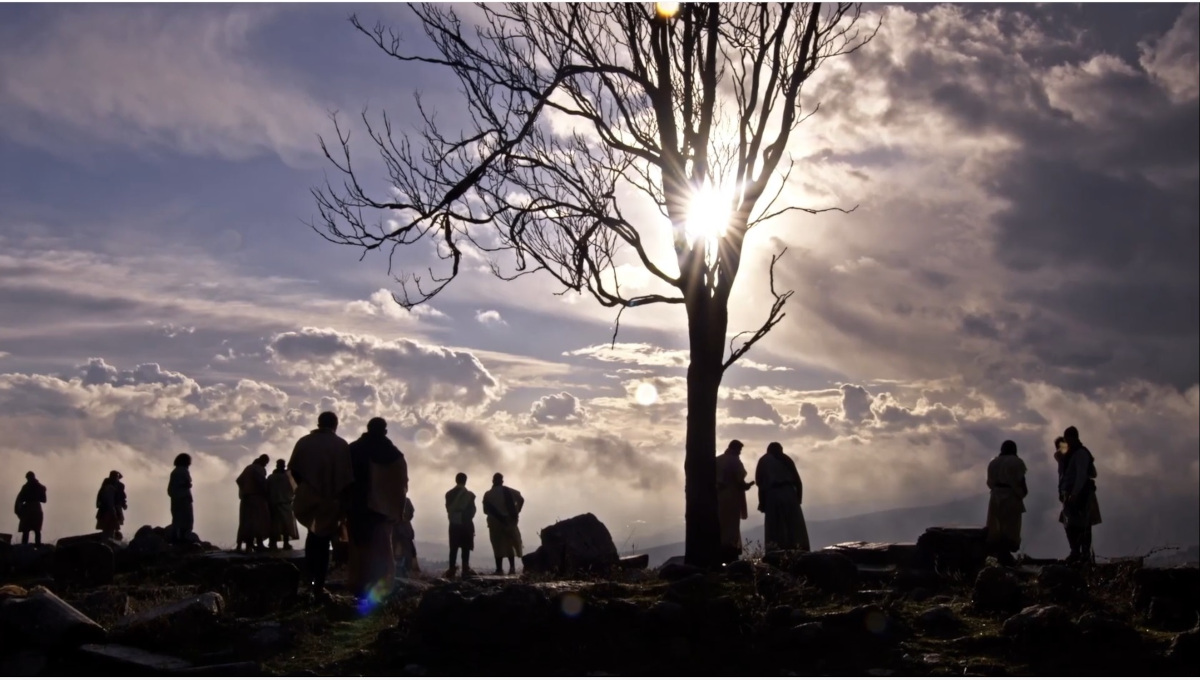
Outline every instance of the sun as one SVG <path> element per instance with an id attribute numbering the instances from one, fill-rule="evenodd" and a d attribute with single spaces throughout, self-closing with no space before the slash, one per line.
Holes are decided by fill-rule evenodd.
<path id="1" fill-rule="evenodd" d="M 711 251 L 715 251 L 720 239 L 724 237 L 729 226 L 731 215 L 731 193 L 707 184 L 694 191 L 690 198 L 685 226 L 685 233 L 689 246 L 699 240 L 705 241 Z"/>

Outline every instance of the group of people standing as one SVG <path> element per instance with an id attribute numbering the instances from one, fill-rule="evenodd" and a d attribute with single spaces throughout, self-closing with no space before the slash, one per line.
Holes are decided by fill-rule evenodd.
<path id="1" fill-rule="evenodd" d="M 1055 440 L 1053 456 L 1057 465 L 1059 501 L 1061 505 L 1059 520 L 1064 526 L 1070 549 L 1067 563 L 1094 562 L 1092 546 L 1092 527 L 1101 521 L 1095 481 L 1097 474 L 1093 455 L 1082 442 L 1077 428 L 1071 425 Z M 1025 463 L 1018 457 L 1017 445 L 1011 441 L 1004 441 L 998 456 L 988 464 L 987 485 L 990 491 L 987 519 L 987 540 L 991 553 L 1002 561 L 1009 561 L 1021 545 L 1022 516 L 1026 509 L 1024 501 L 1028 494 Z"/>
<path id="2" fill-rule="evenodd" d="M 744 549 L 739 522 L 748 518 L 747 492 L 754 486 L 758 487 L 758 511 L 764 514 L 764 541 L 768 549 L 811 549 L 806 524 L 802 510 L 803 486 L 796 464 L 784 451 L 781 443 L 771 442 L 757 463 L 754 480 L 747 482 L 748 473 L 740 458 L 744 445 L 740 440 L 732 440 L 724 452 L 716 457 L 717 495 L 722 557 L 723 562 L 735 561 Z"/>

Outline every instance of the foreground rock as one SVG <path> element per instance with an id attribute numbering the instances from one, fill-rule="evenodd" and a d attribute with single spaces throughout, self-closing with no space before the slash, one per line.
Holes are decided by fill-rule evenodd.
<path id="1" fill-rule="evenodd" d="M 1023 595 L 1020 581 L 1013 573 L 1001 567 L 989 566 L 977 574 L 972 594 L 972 605 L 978 610 L 983 612 L 1012 613 L 1022 609 Z"/>
<path id="2" fill-rule="evenodd" d="M 590 512 L 557 523 L 543 529 L 540 533 L 541 545 L 536 551 L 521 557 L 525 571 L 533 573 L 541 572 L 568 573 L 606 570 L 618 565 L 620 558 L 611 534 L 605 525 Z"/>
<path id="3" fill-rule="evenodd" d="M 91 668 L 96 675 L 165 675 L 191 668 L 192 664 L 176 657 L 153 653 L 134 647 L 116 644 L 88 644 L 79 648 L 78 657 L 80 663 Z"/>
<path id="4" fill-rule="evenodd" d="M 19 647 L 51 651 L 70 649 L 85 643 L 104 641 L 106 634 L 105 629 L 43 587 L 36 587 L 24 597 L 9 597 L 0 602 L 0 637 L 4 638 L 6 645 L 15 643 Z"/>
<path id="5" fill-rule="evenodd" d="M 167 604 L 123 618 L 112 629 L 112 637 L 118 641 L 135 643 L 153 649 L 174 649 L 187 646 L 208 638 L 216 631 L 218 620 L 224 609 L 224 600 L 219 594 L 210 592 Z"/>
<path id="6" fill-rule="evenodd" d="M 111 584 L 114 579 L 116 571 L 116 560 L 113 548 L 102 541 L 81 540 L 65 544 L 60 540 L 55 552 L 52 572 L 56 583 L 72 587 L 91 588 Z"/>
<path id="7" fill-rule="evenodd" d="M 262 562 L 236 565 L 226 570 L 223 577 L 224 587 L 231 609 L 243 615 L 252 616 L 262 616 L 282 609 L 296 597 L 300 583 L 300 570 L 294 565 L 281 559 Z"/>
<path id="8" fill-rule="evenodd" d="M 920 536 L 917 542 L 918 558 L 925 567 L 934 569 L 944 574 L 954 573 L 974 574 L 983 567 L 987 557 L 986 544 L 986 529 L 981 527 L 930 527 Z"/>
<path id="9" fill-rule="evenodd" d="M 807 585 L 831 593 L 851 593 L 857 589 L 859 581 L 858 567 L 842 552 L 821 550 L 814 552 L 792 551 L 774 551 L 764 556 L 763 562 L 779 568 L 791 575 L 804 580 Z"/>

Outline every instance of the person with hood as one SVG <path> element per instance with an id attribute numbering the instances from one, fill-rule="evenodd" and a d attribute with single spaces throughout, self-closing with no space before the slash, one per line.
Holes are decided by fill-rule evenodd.
<path id="1" fill-rule="evenodd" d="M 34 533 L 35 545 L 42 545 L 41 536 L 44 518 L 42 504 L 47 502 L 46 488 L 38 481 L 34 472 L 30 471 L 25 474 L 26 481 L 16 497 L 14 511 L 19 521 L 18 531 L 22 534 L 22 545 L 28 544 L 30 532 Z"/>
<path id="2" fill-rule="evenodd" d="M 1096 498 L 1096 486 L 1094 480 L 1097 475 L 1093 456 L 1089 449 L 1082 444 L 1077 428 L 1072 426 L 1065 429 L 1063 436 L 1066 452 L 1061 458 L 1061 469 L 1059 483 L 1059 494 L 1063 507 L 1060 517 L 1064 523 L 1071 551 L 1067 559 L 1067 563 L 1090 562 L 1094 560 L 1092 549 L 1092 525 L 1100 523 L 1099 508 Z"/>
<path id="3" fill-rule="evenodd" d="M 987 485 L 990 491 L 986 525 L 988 550 L 1002 560 L 1011 560 L 1011 554 L 1019 549 L 1021 542 L 1022 514 L 1027 511 L 1023 500 L 1028 494 L 1025 463 L 1020 459 L 1015 442 L 1007 440 L 1002 443 L 999 455 L 990 462 L 987 468 Z"/>
<path id="4" fill-rule="evenodd" d="M 445 576 L 452 579 L 455 574 L 457 558 L 460 548 L 462 553 L 462 578 L 474 575 L 469 562 L 470 553 L 474 548 L 474 539 L 475 531 L 473 521 L 476 512 L 475 495 L 466 488 L 467 474 L 460 472 L 455 476 L 455 487 L 445 494 L 445 503 L 449 524 L 450 565 Z"/>
<path id="5" fill-rule="evenodd" d="M 307 530 L 305 549 L 306 568 L 312 589 L 319 595 L 327 595 L 325 588 L 332 542 L 339 533 L 345 512 L 345 496 L 353 480 L 348 443 L 336 434 L 339 419 L 333 412 L 323 412 L 318 417 L 317 428 L 297 441 L 288 464 L 288 470 L 297 484 L 293 505 L 295 517 Z"/>
<path id="6" fill-rule="evenodd" d="M 247 551 L 256 550 L 266 550 L 265 542 L 270 533 L 270 509 L 266 467 L 270 460 L 269 456 L 262 454 L 246 467 L 236 481 L 239 492 L 239 523 L 237 533 L 237 545 L 236 550 L 241 551 L 241 545 L 245 545 Z"/>
<path id="7" fill-rule="evenodd" d="M 167 491 L 170 499 L 170 509 L 172 520 L 170 531 L 171 540 L 177 542 L 187 542 L 194 529 L 194 513 L 192 489 L 192 480 L 190 474 L 191 456 L 186 453 L 179 453 L 174 460 L 174 468 L 170 475 Z"/>
<path id="8" fill-rule="evenodd" d="M 716 457 L 716 473 L 718 512 L 722 558 L 723 563 L 737 560 L 743 549 L 740 522 L 748 518 L 748 508 L 746 492 L 755 485 L 753 481 L 746 483 L 747 471 L 740 458 L 744 443 L 734 439 L 728 446 L 725 452 Z"/>
<path id="9" fill-rule="evenodd" d="M 286 468 L 286 461 L 279 459 L 276 463 L 276 470 L 267 478 L 268 493 L 270 508 L 271 528 L 268 548 L 276 549 L 277 539 L 282 538 L 282 546 L 285 551 L 293 549 L 289 541 L 299 538 L 298 529 L 293 510 L 295 484 Z"/>
<path id="10" fill-rule="evenodd" d="M 760 458 L 756 468 L 755 482 L 758 487 L 758 510 L 765 514 L 764 541 L 768 548 L 810 550 L 809 538 L 801 506 L 803 490 L 802 482 L 794 461 L 784 453 L 782 445 L 776 441 L 768 445 L 766 454 Z"/>
<path id="11" fill-rule="evenodd" d="M 375 417 L 368 421 L 366 432 L 349 446 L 353 477 L 348 507 L 348 533 L 350 548 L 348 585 L 358 598 L 377 601 L 390 593 L 394 586 L 395 562 L 393 539 L 396 524 L 403 521 L 408 483 L 408 469 L 404 455 L 387 436 L 387 423 L 383 418 Z"/>
<path id="12" fill-rule="evenodd" d="M 96 529 L 103 533 L 105 537 L 117 540 L 122 539 L 121 528 L 125 520 L 124 511 L 128 509 L 127 502 L 127 497 L 124 484 L 120 481 L 123 477 L 119 471 L 113 470 L 110 474 L 102 483 L 96 499 L 97 513 L 97 520 Z"/>
<path id="13" fill-rule="evenodd" d="M 525 502 L 519 491 L 505 486 L 503 475 L 497 472 L 493 477 L 493 487 L 485 493 L 482 502 L 489 532 L 489 537 L 493 549 L 496 567 L 495 575 L 503 575 L 503 560 L 507 559 L 509 563 L 508 575 L 515 575 L 515 558 L 523 553 L 522 539 L 518 525 L 519 515 Z"/>

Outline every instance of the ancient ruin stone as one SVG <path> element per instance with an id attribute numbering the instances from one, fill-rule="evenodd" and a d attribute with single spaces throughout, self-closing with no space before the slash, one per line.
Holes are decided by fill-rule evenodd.
<path id="1" fill-rule="evenodd" d="M 219 594 L 210 592 L 159 606 L 121 619 L 112 629 L 112 636 L 119 641 L 135 643 L 152 648 L 173 648 L 185 645 L 212 632 L 224 608 L 224 600 Z"/>
<path id="2" fill-rule="evenodd" d="M 857 589 L 859 580 L 858 569 L 850 559 L 838 552 L 817 551 L 791 553 L 783 564 L 783 568 L 792 575 L 803 579 L 807 585 L 832 593 L 851 593 Z"/>
<path id="3" fill-rule="evenodd" d="M 605 525 L 590 512 L 557 523 L 543 529 L 540 533 L 541 545 L 535 552 L 522 557 L 524 568 L 527 572 L 549 571 L 554 572 L 592 571 L 608 569 L 618 564 L 620 558 L 610 532 Z"/>
<path id="4" fill-rule="evenodd" d="M 1079 570 L 1063 565 L 1054 564 L 1042 567 L 1038 575 L 1036 583 L 1045 598 L 1054 602 L 1064 603 L 1074 601 L 1082 597 L 1086 592 L 1087 584 L 1082 574 Z"/>
<path id="5" fill-rule="evenodd" d="M 1057 605 L 1036 605 L 1027 607 L 1005 621 L 1003 625 L 1003 635 L 1033 648 L 1048 648 L 1062 645 L 1071 641 L 1078 631 L 1065 610 Z"/>
<path id="6" fill-rule="evenodd" d="M 271 560 L 231 566 L 223 574 L 224 590 L 227 594 L 230 608 L 244 615 L 261 616 L 278 610 L 297 595 L 300 583 L 300 570 L 291 563 L 280 560 Z"/>
<path id="7" fill-rule="evenodd" d="M 942 573 L 956 573 L 973 574 L 983 567 L 987 556 L 986 539 L 986 529 L 981 527 L 931 527 L 926 530 L 917 541 L 918 559 L 924 566 L 935 569 Z"/>
<path id="8" fill-rule="evenodd" d="M 11 597 L 0 601 L 0 637 L 18 641 L 22 647 L 46 650 L 70 649 L 84 643 L 104 641 L 106 631 L 94 621 L 68 604 L 44 587 L 36 587 L 25 597 Z"/>
<path id="9" fill-rule="evenodd" d="M 116 569 L 116 562 L 113 549 L 103 542 L 80 540 L 63 545 L 61 540 L 55 552 L 52 572 L 57 583 L 84 588 L 91 588 L 111 584 L 114 580 Z"/>
<path id="10" fill-rule="evenodd" d="M 1020 582 L 1014 574 L 1001 567 L 988 567 L 979 572 L 975 582 L 972 594 L 972 604 L 977 610 L 987 612 L 1012 613 L 1021 609 L 1023 596 Z"/>

